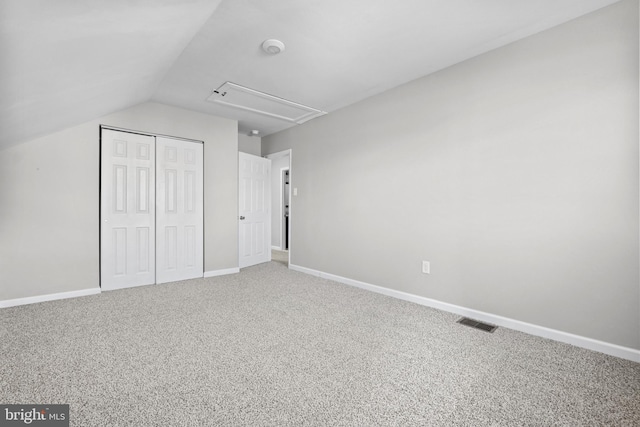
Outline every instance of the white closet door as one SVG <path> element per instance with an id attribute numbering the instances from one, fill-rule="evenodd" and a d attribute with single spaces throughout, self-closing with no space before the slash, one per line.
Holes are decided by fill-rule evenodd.
<path id="1" fill-rule="evenodd" d="M 271 168 L 271 160 L 240 152 L 239 159 L 239 267 L 242 268 L 261 263 L 271 261 L 271 180 L 270 176 Z"/>
<path id="2" fill-rule="evenodd" d="M 155 153 L 154 137 L 150 136 L 102 129 L 101 138 L 101 153 L 102 157 L 101 182 L 101 285 L 105 290 L 151 284 L 155 283 L 155 177 L 154 173 Z"/>
<path id="3" fill-rule="evenodd" d="M 156 137 L 157 160 L 156 165 L 157 188 L 156 199 L 156 243 L 156 283 L 161 283 L 194 278 L 203 277 L 203 146 L 199 143 L 161 137 Z"/>

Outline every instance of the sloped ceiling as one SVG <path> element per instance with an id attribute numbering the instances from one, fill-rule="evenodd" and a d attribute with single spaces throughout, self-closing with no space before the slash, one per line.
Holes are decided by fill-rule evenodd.
<path id="1" fill-rule="evenodd" d="M 0 147 L 12 145 L 21 141 L 83 122 L 149 100 L 168 71 L 182 52 L 218 6 L 219 1 L 200 0 L 0 0 Z"/>
<path id="2" fill-rule="evenodd" d="M 241 133 L 257 128 L 263 136 L 290 127 L 291 123 L 205 101 L 215 88 L 229 81 L 329 112 L 443 68 L 616 2 L 617 0 L 309 0 L 1 0 L 0 11 L 0 148 L 151 100 L 238 120 Z M 279 55 L 268 55 L 259 48 L 268 37 L 283 40 L 287 49 Z"/>

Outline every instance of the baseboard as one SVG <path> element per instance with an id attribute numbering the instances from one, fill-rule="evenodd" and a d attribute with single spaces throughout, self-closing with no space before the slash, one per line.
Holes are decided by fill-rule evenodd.
<path id="1" fill-rule="evenodd" d="M 236 267 L 237 268 L 232 268 L 217 270 L 204 272 L 204 278 L 214 277 L 219 276 L 233 274 L 237 273 L 241 270 L 240 269 Z"/>
<path id="2" fill-rule="evenodd" d="M 79 297 L 91 295 L 100 294 L 102 290 L 99 288 L 92 288 L 83 290 L 66 292 L 13 299 L 0 301 L 0 308 L 6 308 L 15 306 L 31 304 L 49 301 Z M 205 272 L 203 277 L 212 277 L 237 273 L 239 272 L 239 268 L 231 268 Z"/>
<path id="3" fill-rule="evenodd" d="M 0 301 L 0 308 L 6 308 L 16 306 L 58 300 L 100 294 L 102 289 L 98 288 L 92 288 L 90 289 L 74 291 L 51 294 L 29 297 L 6 300 Z"/>
<path id="4" fill-rule="evenodd" d="M 640 350 L 634 349 L 548 328 L 464 307 L 379 286 L 295 265 L 290 264 L 289 268 L 293 270 L 385 295 L 426 306 L 438 309 L 485 322 L 537 336 L 554 340 L 625 359 L 640 363 Z"/>

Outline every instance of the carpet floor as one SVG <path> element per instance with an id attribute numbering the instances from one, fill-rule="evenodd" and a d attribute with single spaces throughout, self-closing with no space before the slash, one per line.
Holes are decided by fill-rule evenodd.
<path id="1" fill-rule="evenodd" d="M 71 426 L 378 426 L 599 425 L 640 426 L 640 364 L 500 327 L 492 334 L 456 324 L 458 316 L 292 271 L 276 261 L 243 269 L 239 274 L 113 291 L 87 297 L 0 309 L 0 404 L 70 404 Z"/>

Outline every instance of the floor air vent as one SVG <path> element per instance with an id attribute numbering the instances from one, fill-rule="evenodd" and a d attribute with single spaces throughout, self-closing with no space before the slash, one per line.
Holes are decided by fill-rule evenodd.
<path id="1" fill-rule="evenodd" d="M 463 325 L 471 327 L 487 332 L 491 333 L 495 331 L 497 328 L 497 326 L 492 325 L 476 321 L 472 319 L 468 318 L 462 318 L 456 322 L 459 323 Z"/>

